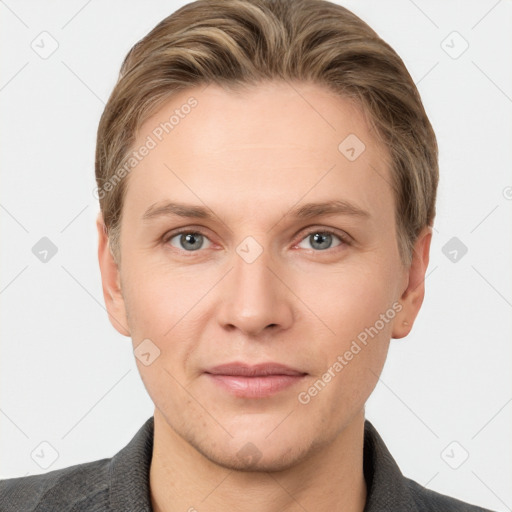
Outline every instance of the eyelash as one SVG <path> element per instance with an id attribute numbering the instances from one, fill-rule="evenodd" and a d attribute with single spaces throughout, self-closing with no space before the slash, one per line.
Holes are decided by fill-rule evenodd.
<path id="1" fill-rule="evenodd" d="M 332 235 L 336 237 L 340 240 L 340 244 L 323 250 L 305 249 L 317 253 L 326 253 L 341 247 L 342 246 L 351 246 L 351 240 L 349 235 L 339 233 L 338 231 L 326 228 L 313 228 L 306 232 L 298 241 L 293 244 L 294 247 L 313 234 Z M 168 244 L 175 237 L 182 234 L 199 234 L 211 241 L 207 235 L 202 230 L 198 229 L 183 228 L 179 230 L 168 233 L 163 237 L 163 243 Z M 172 248 L 181 252 L 193 255 L 201 251 L 201 249 L 194 251 L 187 251 L 183 249 Z"/>

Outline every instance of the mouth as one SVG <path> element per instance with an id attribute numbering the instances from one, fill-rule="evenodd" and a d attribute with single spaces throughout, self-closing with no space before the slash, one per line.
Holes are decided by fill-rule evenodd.
<path id="1" fill-rule="evenodd" d="M 308 374 L 299 370 L 277 363 L 263 363 L 255 365 L 251 365 L 235 362 L 222 365 L 216 366 L 205 371 L 205 375 L 223 390 L 237 397 L 250 398 L 262 398 L 270 396 L 280 392 L 299 382 Z"/>

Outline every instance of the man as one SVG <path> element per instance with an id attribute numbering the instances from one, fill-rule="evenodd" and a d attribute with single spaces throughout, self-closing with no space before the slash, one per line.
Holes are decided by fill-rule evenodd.
<path id="1" fill-rule="evenodd" d="M 477 511 L 482 509 L 428 490 L 403 477 L 375 429 L 364 417 L 364 406 L 380 375 L 391 339 L 408 335 L 423 301 L 438 179 L 436 139 L 413 82 L 398 55 L 356 16 L 340 6 L 318 0 L 203 0 L 188 5 L 165 19 L 129 52 L 99 125 L 95 170 L 101 210 L 98 220 L 99 258 L 106 306 L 115 329 L 132 339 L 140 373 L 156 411 L 127 446 L 114 457 L 40 475 L 0 483 L 1 510 L 287 511 Z"/>

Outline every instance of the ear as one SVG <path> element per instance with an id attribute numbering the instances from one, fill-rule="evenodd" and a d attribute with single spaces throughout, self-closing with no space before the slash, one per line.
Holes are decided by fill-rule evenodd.
<path id="1" fill-rule="evenodd" d="M 406 284 L 401 296 L 400 301 L 402 308 L 395 318 L 392 333 L 392 338 L 399 339 L 408 335 L 410 331 L 423 302 L 425 291 L 424 280 L 429 261 L 429 254 L 432 235 L 432 228 L 428 226 L 423 229 L 419 235 L 413 249 L 412 260 L 409 268 L 406 272 Z"/>
<path id="2" fill-rule="evenodd" d="M 112 256 L 106 229 L 101 212 L 100 211 L 96 223 L 98 231 L 98 256 L 102 282 L 103 295 L 110 322 L 119 333 L 125 336 L 131 336 L 127 326 L 128 324 L 124 299 L 121 292 L 119 267 Z"/>

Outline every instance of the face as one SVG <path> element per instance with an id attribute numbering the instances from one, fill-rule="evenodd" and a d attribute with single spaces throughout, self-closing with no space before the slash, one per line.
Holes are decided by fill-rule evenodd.
<path id="1" fill-rule="evenodd" d="M 156 143 L 129 174 L 121 227 L 121 267 L 114 265 L 100 231 L 100 257 L 105 297 L 110 315 L 119 331 L 132 337 L 134 348 L 144 347 L 145 356 L 136 362 L 145 385 L 156 407 L 155 417 L 211 461 L 229 468 L 275 470 L 287 468 L 330 445 L 363 411 L 364 404 L 379 378 L 391 337 L 405 337 L 420 306 L 423 290 L 420 280 L 428 262 L 428 236 L 422 238 L 412 266 L 405 269 L 400 260 L 388 157 L 355 105 L 317 85 L 269 83 L 235 93 L 213 86 L 182 91 L 142 125 L 137 138 L 137 149 L 152 139 Z M 175 114 L 174 127 L 166 133 L 161 126 Z"/>

